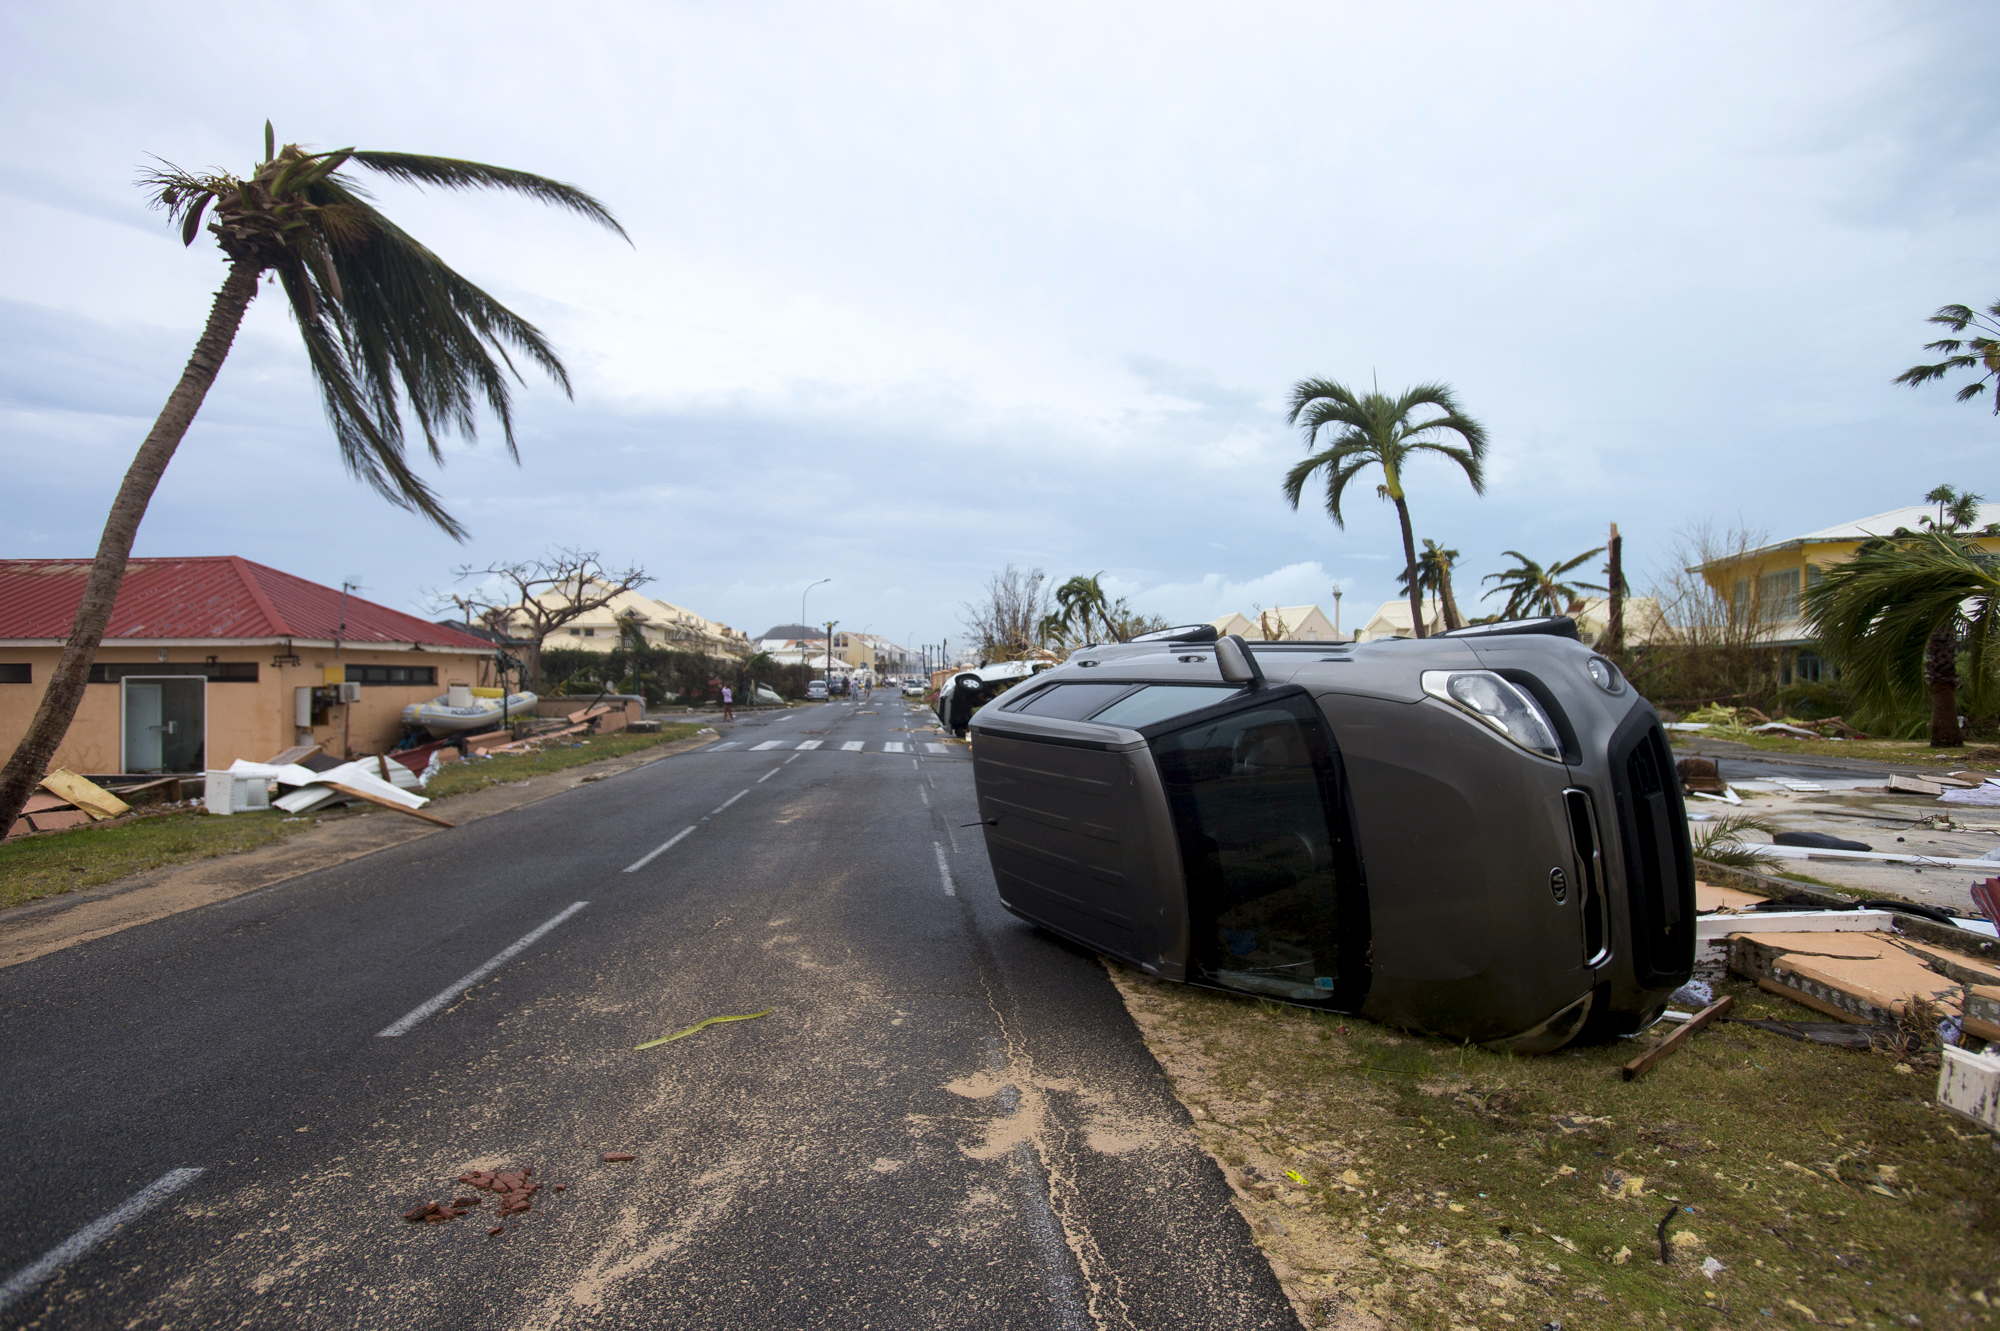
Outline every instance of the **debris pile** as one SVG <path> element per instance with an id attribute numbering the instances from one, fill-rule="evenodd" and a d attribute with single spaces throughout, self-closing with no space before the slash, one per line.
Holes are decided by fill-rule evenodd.
<path id="1" fill-rule="evenodd" d="M 503 1222 L 507 1217 L 523 1215 L 532 1210 L 534 1197 L 546 1185 L 529 1180 L 534 1171 L 532 1165 L 518 1169 L 494 1171 L 476 1170 L 460 1175 L 456 1181 L 468 1187 L 492 1194 L 496 1202 L 495 1213 Z M 460 1196 L 447 1203 L 434 1201 L 421 1204 L 404 1213 L 404 1219 L 410 1223 L 440 1224 L 482 1208 L 484 1200 L 477 1196 Z M 489 1234 L 500 1234 L 505 1226 L 496 1225 L 488 1230 Z M 565 1185 L 554 1184 L 551 1190 L 562 1191 Z"/>

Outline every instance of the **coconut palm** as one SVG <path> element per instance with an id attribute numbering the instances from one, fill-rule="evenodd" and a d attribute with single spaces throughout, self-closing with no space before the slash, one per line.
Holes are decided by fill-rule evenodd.
<path id="1" fill-rule="evenodd" d="M 1465 621 L 1456 604 L 1451 579 L 1451 570 L 1460 557 L 1459 551 L 1441 548 L 1434 540 L 1426 538 L 1418 558 L 1417 571 L 1420 593 L 1438 596 L 1447 632 L 1464 627 Z M 1408 590 L 1408 570 L 1398 576 L 1398 584 Z"/>
<path id="2" fill-rule="evenodd" d="M 1571 559 L 1545 567 L 1514 550 L 1503 551 L 1505 555 L 1517 561 L 1515 566 L 1481 579 L 1499 584 L 1483 594 L 1482 600 L 1504 592 L 1508 597 L 1501 612 L 1501 619 L 1511 619 L 1537 613 L 1551 615 L 1563 614 L 1581 601 L 1580 591 L 1607 591 L 1604 586 L 1579 580 L 1568 580 L 1570 574 L 1586 562 L 1604 552 L 1604 547 L 1597 547 Z"/>
<path id="3" fill-rule="evenodd" d="M 1928 321 L 1943 326 L 1956 335 L 1972 329 L 1976 335 L 1969 338 L 1951 337 L 1926 344 L 1925 349 L 1946 353 L 1946 359 L 1936 364 L 1912 366 L 1892 381 L 1916 386 L 1941 379 L 1954 370 L 1983 368 L 1984 373 L 1958 391 L 1956 401 L 1967 401 L 1984 393 L 1989 379 L 2000 385 L 2000 302 L 1995 302 L 1982 313 L 1962 304 L 1947 305 L 1939 309 Z M 2000 387 L 1996 387 L 1994 413 L 2000 416 Z"/>
<path id="4" fill-rule="evenodd" d="M 0 830 L 17 816 L 71 722 L 115 601 L 138 527 L 164 471 L 214 381 L 263 274 L 276 277 L 297 325 L 342 459 L 351 472 L 392 502 L 418 513 L 459 539 L 466 533 L 405 459 L 403 413 L 415 420 L 433 461 L 442 463 L 441 434 L 475 437 L 476 401 L 482 401 L 498 420 L 508 455 L 518 457 L 512 430 L 509 346 L 571 392 L 566 370 L 540 331 L 454 271 L 375 208 L 364 188 L 341 168 L 361 167 L 392 180 L 453 190 L 506 189 L 576 213 L 625 235 L 605 205 L 574 187 L 520 171 L 450 158 L 350 149 L 310 153 L 291 143 L 280 149 L 267 121 L 263 159 L 248 177 L 191 173 L 165 163 L 144 178 L 154 203 L 179 225 L 184 245 L 193 245 L 205 219 L 229 265 L 193 354 L 124 477 L 103 531 L 68 640 L 29 728 L 0 776 Z"/>
<path id="5" fill-rule="evenodd" d="M 1962 638 L 1976 698 L 1981 705 L 1990 701 L 1997 658 L 1992 650 L 2000 629 L 2000 562 L 1954 530 L 1936 529 L 1915 533 L 1905 531 L 1864 543 L 1851 560 L 1832 567 L 1802 596 L 1803 619 L 1842 667 L 1842 681 L 1861 702 L 1890 711 L 1928 694 L 1931 707 L 1930 744 L 1949 748 L 1963 742 L 1958 725 L 1958 651 Z"/>
<path id="6" fill-rule="evenodd" d="M 1920 520 L 1922 526 L 1931 530 L 1962 530 L 1971 528 L 1977 523 L 1983 497 L 1969 491 L 1960 491 L 1948 484 L 1937 486 L 1925 495 L 1925 502 L 1938 505 L 1938 517 L 1934 520 L 1927 517 Z"/>
<path id="7" fill-rule="evenodd" d="M 1101 572 L 1088 578 L 1082 575 L 1073 576 L 1055 590 L 1053 596 L 1058 608 L 1053 618 L 1059 621 L 1068 635 L 1087 641 L 1091 640 L 1093 620 L 1109 634 L 1112 630 L 1109 614 L 1109 601 L 1100 584 Z"/>
<path id="8" fill-rule="evenodd" d="M 1440 383 L 1421 384 L 1392 397 L 1375 390 L 1361 395 L 1334 381 L 1313 378 L 1295 384 L 1288 423 L 1303 427 L 1309 455 L 1286 473 L 1282 489 L 1289 504 L 1296 510 L 1305 484 L 1316 473 L 1324 473 L 1326 511 L 1338 527 L 1345 527 L 1341 504 L 1348 483 L 1370 466 L 1380 466 L 1383 479 L 1377 492 L 1395 505 L 1401 529 L 1407 587 L 1415 637 L 1424 637 L 1417 555 L 1404 484 L 1406 468 L 1419 454 L 1437 454 L 1459 465 L 1477 494 L 1484 494 L 1483 463 L 1487 442 L 1485 428 L 1462 411 L 1448 386 Z M 1438 414 L 1416 419 L 1423 408 L 1434 408 Z M 1331 438 L 1320 448 L 1322 430 Z"/>

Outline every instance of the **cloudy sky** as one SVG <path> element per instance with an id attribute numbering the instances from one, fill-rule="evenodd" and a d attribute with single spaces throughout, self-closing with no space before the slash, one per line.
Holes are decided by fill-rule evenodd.
<path id="1" fill-rule="evenodd" d="M 88 556 L 115 485 L 188 354 L 223 265 L 206 238 L 185 251 L 132 183 L 150 156 L 248 173 L 268 115 L 285 141 L 434 152 L 521 167 L 584 186 L 616 210 L 635 244 L 520 200 L 378 188 L 383 205 L 448 261 L 550 333 L 574 374 L 575 401 L 532 380 L 521 394 L 519 467 L 488 432 L 432 477 L 473 538 L 460 547 L 342 473 L 281 300 L 261 297 L 141 528 L 139 555 L 235 553 L 418 612 L 455 569 L 576 544 L 649 569 L 659 594 L 751 632 L 797 617 L 802 587 L 821 576 L 807 611 L 913 643 L 963 636 L 957 609 L 1002 565 L 1091 574 L 1175 622 L 1345 593 L 1347 628 L 1391 594 L 1401 552 L 1392 509 L 1357 486 L 1341 531 L 1315 506 L 1289 511 L 1277 483 L 1302 446 L 1282 415 L 1298 378 L 1451 383 L 1493 437 L 1487 495 L 1440 463 L 1409 477 L 1416 529 L 1462 552 L 1460 599 L 1513 548 L 1545 561 L 1582 552 L 1618 521 L 1639 575 L 1668 557 L 1676 531 L 1706 520 L 1788 536 L 1913 501 L 1942 480 L 1999 495 L 2000 420 L 1889 380 L 1918 358 L 1936 305 L 2000 299 L 2000 30 L 1977 4 L 1343 5 L 443 5 L 396 4 L 8 6 L 0 175 L 0 556 Z"/>

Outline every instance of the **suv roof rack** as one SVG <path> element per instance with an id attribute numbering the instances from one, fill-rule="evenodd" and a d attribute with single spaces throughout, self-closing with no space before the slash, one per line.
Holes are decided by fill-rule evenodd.
<path id="1" fill-rule="evenodd" d="M 1199 624 L 1179 626 L 1134 637 L 1130 641 L 1134 643 L 1157 642 L 1197 642 L 1206 643 L 1218 641 L 1220 634 L 1213 624 Z"/>
<path id="2" fill-rule="evenodd" d="M 1567 615 L 1556 615 L 1472 625 L 1430 636 L 1453 638 L 1518 635 L 1539 635 L 1563 637 L 1575 641 L 1581 641 L 1576 621 Z"/>

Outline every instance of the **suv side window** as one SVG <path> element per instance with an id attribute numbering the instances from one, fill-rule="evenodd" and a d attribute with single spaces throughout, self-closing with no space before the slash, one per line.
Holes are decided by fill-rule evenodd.
<path id="1" fill-rule="evenodd" d="M 1257 695 L 1243 707 L 1152 738 L 1152 749 L 1169 799 L 1185 870 L 1192 944 L 1190 978 L 1294 1001 L 1354 1007 L 1367 988 L 1368 913 L 1337 750 L 1320 711 L 1303 691 L 1274 697 Z"/>

